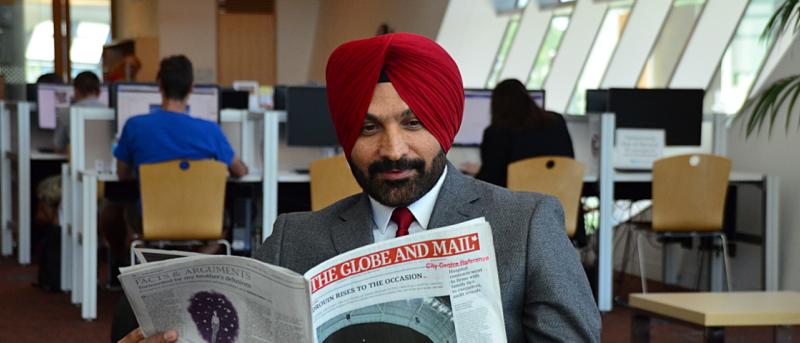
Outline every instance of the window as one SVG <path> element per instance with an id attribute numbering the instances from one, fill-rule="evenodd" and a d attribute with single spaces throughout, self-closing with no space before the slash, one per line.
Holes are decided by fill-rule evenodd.
<path id="1" fill-rule="evenodd" d="M 494 88 L 494 87 L 498 81 L 499 76 L 502 71 L 512 44 L 518 30 L 521 17 L 521 13 L 514 13 L 511 17 L 507 25 L 502 41 L 486 84 L 487 88 Z"/>
<path id="2" fill-rule="evenodd" d="M 23 1 L 23 23 L 26 40 L 25 53 L 25 81 L 32 84 L 40 75 L 54 71 L 54 46 L 52 12 L 52 6 L 49 1 Z"/>
<path id="3" fill-rule="evenodd" d="M 110 41 L 110 0 L 70 0 L 71 32 L 71 43 L 69 55 L 71 62 L 71 73 L 72 77 L 83 71 L 91 71 L 102 78 L 102 66 L 101 61 L 103 46 Z"/>
<path id="4" fill-rule="evenodd" d="M 534 62 L 526 84 L 528 89 L 541 89 L 549 73 L 552 62 L 558 51 L 565 32 L 569 26 L 570 20 L 573 10 L 572 5 L 555 10 L 544 39 Z"/>
<path id="5" fill-rule="evenodd" d="M 572 98 L 566 112 L 570 114 L 584 114 L 586 104 L 585 93 L 587 89 L 597 88 L 600 84 L 605 73 L 607 67 L 624 30 L 632 5 L 633 1 L 621 1 L 611 4 L 607 11 L 604 19 L 582 71 L 576 87 L 574 89 Z"/>
<path id="6" fill-rule="evenodd" d="M 751 88 L 759 73 L 773 42 L 765 42 L 760 39 L 761 33 L 772 15 L 782 0 L 751 0 L 725 53 L 718 69 L 706 94 L 706 111 L 714 113 L 736 114 L 741 108 L 749 93 Z"/>
<path id="7" fill-rule="evenodd" d="M 657 41 L 640 76 L 637 86 L 641 88 L 663 88 L 668 87 L 671 77 L 677 67 L 679 61 L 705 5 L 706 0 L 675 0 Z"/>

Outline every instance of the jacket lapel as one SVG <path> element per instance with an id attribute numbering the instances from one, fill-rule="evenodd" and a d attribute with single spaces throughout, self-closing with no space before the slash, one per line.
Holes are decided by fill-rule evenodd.
<path id="1" fill-rule="evenodd" d="M 358 201 L 354 203 L 351 207 L 343 211 L 339 217 L 340 221 L 335 224 L 330 231 L 335 250 L 339 254 L 370 244 L 374 243 L 372 212 L 368 197 L 365 193 L 362 193 Z"/>
<path id="2" fill-rule="evenodd" d="M 483 216 L 482 208 L 476 205 L 480 197 L 473 184 L 467 177 L 460 173 L 455 166 L 448 162 L 447 175 L 441 189 L 435 204 L 428 227 L 430 229 L 456 224 L 471 219 L 477 218 Z"/>

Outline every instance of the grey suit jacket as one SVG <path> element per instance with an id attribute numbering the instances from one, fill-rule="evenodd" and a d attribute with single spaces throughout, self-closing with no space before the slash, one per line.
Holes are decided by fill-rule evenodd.
<path id="1" fill-rule="evenodd" d="M 558 199 L 540 194 L 514 192 L 463 176 L 453 165 L 448 165 L 448 173 L 435 204 L 428 227 L 437 228 L 484 216 L 492 226 L 508 342 L 599 342 L 601 321 L 586 276 L 565 233 L 563 211 Z M 363 193 L 342 200 L 320 211 L 285 214 L 278 216 L 272 234 L 255 254 L 259 260 L 282 266 L 301 273 L 338 254 L 373 243 L 373 226 L 372 213 L 368 197 Z"/>

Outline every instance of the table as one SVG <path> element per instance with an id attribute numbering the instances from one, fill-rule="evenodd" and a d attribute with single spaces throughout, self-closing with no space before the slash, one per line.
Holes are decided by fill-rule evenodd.
<path id="1" fill-rule="evenodd" d="M 635 311 L 632 326 L 632 341 L 637 342 L 650 342 L 649 326 L 651 318 L 661 318 L 701 328 L 705 331 L 705 342 L 724 342 L 724 331 L 726 327 L 745 326 L 774 326 L 776 331 L 775 342 L 787 342 L 791 340 L 791 326 L 800 324 L 800 292 L 731 292 L 729 293 L 663 293 L 631 294 L 629 304 Z"/>

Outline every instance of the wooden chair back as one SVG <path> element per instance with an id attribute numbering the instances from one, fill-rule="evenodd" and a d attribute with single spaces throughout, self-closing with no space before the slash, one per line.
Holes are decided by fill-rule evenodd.
<path id="1" fill-rule="evenodd" d="M 358 184 L 353 176 L 349 165 L 344 155 L 339 155 L 332 157 L 323 159 L 312 162 L 309 169 L 310 179 L 311 203 L 312 212 L 325 208 L 338 201 L 352 195 L 362 192 L 361 188 Z"/>
<path id="2" fill-rule="evenodd" d="M 583 184 L 583 179 L 585 167 L 582 163 L 568 157 L 545 156 L 525 159 L 509 164 L 507 183 L 509 189 L 515 191 L 537 192 L 552 195 L 559 199 L 564 209 L 566 230 L 569 237 L 573 237 L 577 228 L 580 200 Z"/>
<path id="3" fill-rule="evenodd" d="M 222 231 L 225 191 L 228 172 L 225 164 L 212 160 L 176 160 L 164 162 L 140 165 L 139 172 L 142 212 L 143 240 L 203 240 L 220 239 L 223 235 Z"/>
<path id="4" fill-rule="evenodd" d="M 725 202 L 731 167 L 731 161 L 723 157 L 705 154 L 691 154 L 665 158 L 655 161 L 653 168 L 652 197 L 652 226 L 654 231 L 714 231 L 721 230 L 724 213 Z"/>

